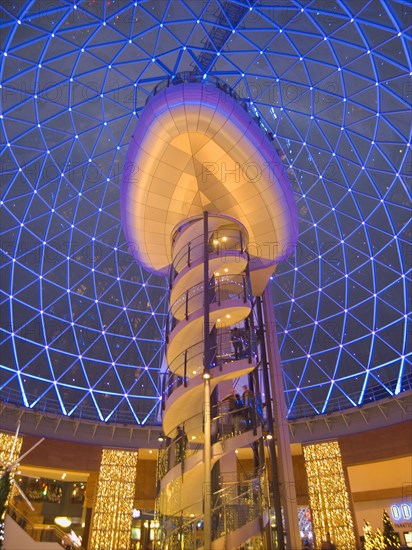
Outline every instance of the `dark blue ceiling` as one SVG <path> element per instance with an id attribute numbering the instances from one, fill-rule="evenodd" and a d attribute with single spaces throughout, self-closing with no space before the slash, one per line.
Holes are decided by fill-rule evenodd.
<path id="1" fill-rule="evenodd" d="M 2 167 L 0 217 L 1 256 L 0 325 L 0 395 L 3 400 L 42 410 L 104 421 L 155 423 L 159 400 L 159 375 L 163 354 L 163 325 L 167 308 L 165 280 L 144 272 L 132 259 L 120 223 L 119 190 L 124 159 L 135 121 L 154 85 L 179 71 L 195 70 L 218 76 L 249 101 L 268 130 L 272 131 L 294 187 L 300 220 L 300 240 L 295 254 L 279 268 L 272 282 L 285 379 L 286 399 L 291 417 L 326 412 L 394 395 L 410 387 L 410 295 L 411 259 L 410 183 L 412 172 L 410 145 L 411 55 L 412 12 L 407 2 L 375 0 L 358 2 L 324 1 L 142 1 L 138 2 L 57 0 L 53 2 L 1 2 L 1 94 Z"/>

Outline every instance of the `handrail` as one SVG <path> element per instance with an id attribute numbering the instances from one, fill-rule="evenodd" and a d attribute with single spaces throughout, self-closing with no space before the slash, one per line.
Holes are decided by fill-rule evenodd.
<path id="1" fill-rule="evenodd" d="M 260 516 L 264 507 L 265 496 L 265 492 L 262 486 L 262 479 L 259 477 L 240 484 L 236 482 L 228 484 L 220 491 L 215 500 L 220 500 L 219 504 L 213 508 L 212 514 L 215 519 L 213 528 L 212 538 L 214 540 L 235 531 Z"/>
<path id="2" fill-rule="evenodd" d="M 22 403 L 22 396 L 21 391 L 11 387 L 6 386 L 0 390 L 0 401 L 21 407 L 26 408 L 30 411 L 35 411 L 52 416 L 54 415 L 68 419 L 72 419 L 97 423 L 103 425 L 125 425 L 136 426 L 136 419 L 133 415 L 132 411 L 121 410 L 112 408 L 104 408 L 99 404 L 99 410 L 104 420 L 99 417 L 98 410 L 94 406 L 76 402 L 70 402 L 63 399 L 66 411 L 69 411 L 67 415 L 63 415 L 62 411 L 61 404 L 57 399 L 46 397 L 39 399 L 39 395 L 25 391 L 25 395 L 28 402 L 31 403 L 30 407 L 25 407 Z M 99 390 L 93 389 L 93 393 L 101 396 L 105 395 L 105 390 Z M 159 426 L 161 423 L 152 418 L 150 426 Z M 125 394 L 116 393 L 112 393 L 113 397 L 123 398 Z M 65 384 L 58 384 L 61 393 L 64 392 Z M 157 397 L 153 397 L 153 401 L 157 400 Z"/>
<path id="3" fill-rule="evenodd" d="M 213 232 L 209 246 L 209 254 L 221 256 L 225 257 L 225 254 L 229 252 L 237 252 L 240 254 L 244 254 L 246 250 L 245 246 L 246 238 L 240 229 L 218 229 Z M 190 266 L 196 257 L 203 258 L 204 248 L 204 239 L 202 235 L 192 239 L 174 254 L 172 266 L 172 272 L 175 276 L 182 271 L 185 267 Z"/>
<path id="4" fill-rule="evenodd" d="M 158 83 L 147 98 L 145 105 L 149 102 L 152 97 L 156 96 L 159 92 L 168 87 L 185 83 L 195 83 L 210 84 L 234 98 L 251 117 L 254 122 L 262 129 L 269 141 L 274 141 L 274 135 L 263 123 L 255 108 L 250 100 L 247 100 L 238 95 L 234 89 L 231 86 L 214 75 L 198 73 L 194 71 L 183 71 Z"/>
<path id="5" fill-rule="evenodd" d="M 326 408 L 323 412 L 324 401 L 312 404 L 294 405 L 287 416 L 287 420 L 296 420 L 323 416 L 330 413 L 341 411 L 355 410 L 369 404 L 376 403 L 384 399 L 401 397 L 403 392 L 412 391 L 412 374 L 403 374 L 400 393 L 395 394 L 395 390 L 398 383 L 398 377 L 384 383 L 387 387 L 391 388 L 392 394 L 380 384 L 368 387 L 361 404 L 351 403 L 350 399 L 354 400 L 358 398 L 350 394 L 347 400 L 344 396 L 330 399 Z M 102 425 L 113 425 L 117 424 L 135 426 L 136 421 L 131 412 L 103 408 L 98 406 L 103 417 L 108 419 L 103 422 L 99 417 L 96 408 L 82 403 L 64 401 L 66 409 L 71 412 L 65 418 L 95 422 Z M 62 416 L 61 405 L 57 398 L 44 397 L 38 404 L 31 405 L 29 410 L 36 411 L 49 415 Z M 4 403 L 22 407 L 22 396 L 20 390 L 7 386 L 0 390 L 0 400 Z M 25 391 L 28 403 L 33 403 L 40 397 Z M 157 422 L 152 418 L 150 426 L 161 426 L 161 421 Z M 290 401 L 290 391 L 285 391 L 285 398 Z M 92 390 L 98 394 L 104 394 L 104 390 Z M 232 357 L 220 364 L 234 361 Z M 175 384 L 170 390 L 169 396 L 175 388 Z M 124 394 L 113 394 L 120 397 Z M 64 383 L 58 386 L 64 388 Z M 179 385 L 184 384 L 182 379 Z"/>
<path id="6" fill-rule="evenodd" d="M 249 431 L 256 433 L 258 426 L 262 426 L 264 422 L 260 395 L 256 396 L 252 405 L 244 405 L 233 410 L 225 410 L 226 405 L 225 400 L 212 408 L 211 428 L 212 438 L 212 444 L 225 441 Z M 179 426 L 179 432 L 175 429 L 165 436 L 165 444 L 159 449 L 158 470 L 158 479 L 162 479 L 172 468 L 178 464 L 184 465 L 185 460 L 203 450 L 204 443 L 191 439 L 192 434 L 199 438 L 199 431 L 195 432 L 191 426 L 198 426 L 197 430 L 203 429 L 203 412 L 192 416 Z"/>
<path id="7" fill-rule="evenodd" d="M 229 299 L 242 297 L 245 303 L 250 296 L 248 287 L 245 275 L 241 273 L 234 275 L 230 274 L 214 277 L 209 281 L 209 288 L 210 304 L 217 303 Z M 187 321 L 191 312 L 189 306 L 191 301 L 197 297 L 203 298 L 204 294 L 204 284 L 201 282 L 186 289 L 175 301 L 170 307 L 169 314 L 170 318 L 174 317 L 177 318 L 180 314 L 181 309 L 184 308 L 184 317 Z M 202 308 L 202 302 L 198 305 Z"/>
<path id="8" fill-rule="evenodd" d="M 325 402 L 310 403 L 299 405 L 293 405 L 287 416 L 287 420 L 296 420 L 308 418 L 319 417 L 335 412 L 360 409 L 364 406 L 369 404 L 376 403 L 385 398 L 395 398 L 401 396 L 403 392 L 412 390 L 412 374 L 407 375 L 405 374 L 402 381 L 402 390 L 397 395 L 395 392 L 398 382 L 398 378 L 385 382 L 385 386 L 389 388 L 388 390 L 380 384 L 376 384 L 367 388 L 364 394 L 362 402 L 359 404 L 354 401 L 357 399 L 354 395 L 348 395 L 348 399 L 343 395 L 337 396 L 329 400 L 325 409 Z M 286 399 L 288 399 L 289 392 L 285 392 Z M 393 392 L 391 396 L 390 390 Z"/>
<path id="9" fill-rule="evenodd" d="M 247 358 L 250 363 L 253 359 L 257 359 L 257 350 L 256 335 L 253 331 L 246 329 L 240 331 L 241 350 L 237 355 L 233 346 L 231 329 L 218 329 L 213 337 L 210 348 L 211 368 L 221 367 L 225 364 L 240 359 Z M 168 370 L 165 372 L 166 380 L 164 386 L 164 396 L 169 397 L 175 389 L 187 383 L 187 379 L 180 375 L 176 375 L 177 372 L 183 373 L 189 364 L 195 361 L 200 365 L 203 365 L 203 358 L 204 348 L 203 341 L 198 341 L 187 348 L 170 362 Z M 194 374 L 190 373 L 192 378 Z"/>
<path id="10" fill-rule="evenodd" d="M 32 539 L 38 542 L 56 542 L 60 544 L 63 538 L 67 533 L 56 525 L 52 524 L 39 524 L 31 522 L 27 516 L 13 504 L 9 503 L 7 511 L 8 514 Z M 51 538 L 43 535 L 44 532 L 48 532 L 51 536 L 52 540 L 46 540 Z M 85 550 L 83 546 L 81 547 L 77 547 L 77 550 Z"/>
<path id="11" fill-rule="evenodd" d="M 212 509 L 213 524 L 212 533 L 212 540 L 216 540 L 222 536 L 234 531 L 249 522 L 261 516 L 266 505 L 265 501 L 267 497 L 265 487 L 267 481 L 264 476 L 260 475 L 239 484 L 237 482 L 224 484 L 221 488 L 213 493 L 212 498 L 213 502 L 219 502 Z M 173 547 L 172 542 L 181 540 L 181 535 L 185 536 L 185 547 L 192 548 L 198 548 L 202 546 L 203 528 L 203 514 L 194 515 L 190 513 L 193 505 L 179 511 L 172 516 L 159 516 L 159 523 L 162 527 L 163 533 L 162 542 L 169 541 Z"/>
<path id="12" fill-rule="evenodd" d="M 185 536 L 185 547 L 196 549 L 203 546 L 203 514 L 196 515 L 190 512 L 196 505 L 199 507 L 202 501 L 197 501 L 190 506 L 183 509 L 172 516 L 164 516 L 160 514 L 158 518 L 160 529 L 164 533 L 160 538 L 164 544 L 167 540 L 171 543 L 169 548 L 181 548 L 180 538 L 183 533 Z M 176 540 L 176 547 L 172 544 Z"/>

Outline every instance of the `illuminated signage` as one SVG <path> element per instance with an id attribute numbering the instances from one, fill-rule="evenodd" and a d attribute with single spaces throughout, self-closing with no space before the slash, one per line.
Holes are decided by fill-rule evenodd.
<path id="1" fill-rule="evenodd" d="M 390 512 L 391 518 L 396 522 L 405 521 L 411 520 L 412 516 L 412 505 L 408 503 L 403 503 L 401 504 L 392 504 L 390 508 Z"/>

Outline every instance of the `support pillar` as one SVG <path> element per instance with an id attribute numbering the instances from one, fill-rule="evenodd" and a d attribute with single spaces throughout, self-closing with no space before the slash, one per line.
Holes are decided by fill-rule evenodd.
<path id="1" fill-rule="evenodd" d="M 212 521 L 211 470 L 211 405 L 210 382 L 210 330 L 209 307 L 209 252 L 208 243 L 209 239 L 208 220 L 208 212 L 204 211 L 203 228 L 204 272 L 204 362 L 203 366 L 204 392 L 204 495 L 203 499 L 204 511 L 204 548 L 207 550 L 211 548 L 212 534 Z"/>
<path id="2" fill-rule="evenodd" d="M 284 393 L 283 379 L 280 356 L 276 332 L 276 324 L 271 289 L 271 285 L 267 285 L 263 295 L 263 302 L 266 332 L 266 340 L 273 399 L 274 426 L 279 462 L 279 476 L 282 489 L 281 494 L 285 524 L 285 529 L 287 540 L 287 547 L 291 550 L 300 550 L 301 542 L 298 523 L 297 501 L 290 444 L 289 426 L 286 418 L 287 414 Z"/>
<path id="3" fill-rule="evenodd" d="M 279 550 L 285 550 L 285 535 L 282 518 L 282 509 L 280 483 L 275 443 L 274 439 L 268 439 L 267 443 L 271 467 L 272 479 L 273 504 L 276 520 L 276 524 L 277 546 Z M 261 346 L 262 371 L 266 406 L 266 416 L 268 432 L 273 435 L 275 429 L 273 420 L 272 405 L 271 397 L 272 393 L 268 374 L 269 368 L 268 356 L 266 347 L 267 347 L 262 309 L 262 301 L 261 297 L 257 297 L 256 302 L 259 326 L 259 330 L 261 334 L 262 341 Z M 269 520 L 269 534 L 271 528 Z"/>
<path id="4" fill-rule="evenodd" d="M 212 533 L 211 530 L 211 506 L 212 502 L 211 495 L 211 419 L 210 396 L 210 378 L 204 378 L 204 439 L 205 437 L 204 445 L 204 550 L 211 548 Z"/>

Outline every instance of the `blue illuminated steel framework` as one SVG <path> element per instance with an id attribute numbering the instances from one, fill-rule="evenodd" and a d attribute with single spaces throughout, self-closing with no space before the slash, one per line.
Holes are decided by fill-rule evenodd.
<path id="1" fill-rule="evenodd" d="M 411 12 L 406 1 L 331 2 L 173 1 L 109 2 L 56 0 L 52 3 L 6 2 L 1 5 L 2 161 L 1 206 L 1 289 L 0 293 L 1 399 L 26 406 L 83 418 L 129 423 L 157 423 L 166 303 L 166 281 L 142 271 L 132 258 L 119 221 L 119 189 L 125 156 L 135 119 L 155 85 L 181 71 L 202 70 L 220 78 L 246 99 L 266 130 L 271 133 L 293 183 L 300 216 L 300 242 L 293 258 L 281 266 L 272 282 L 290 418 L 343 409 L 397 394 L 411 387 L 408 322 L 411 260 L 410 189 Z"/>

